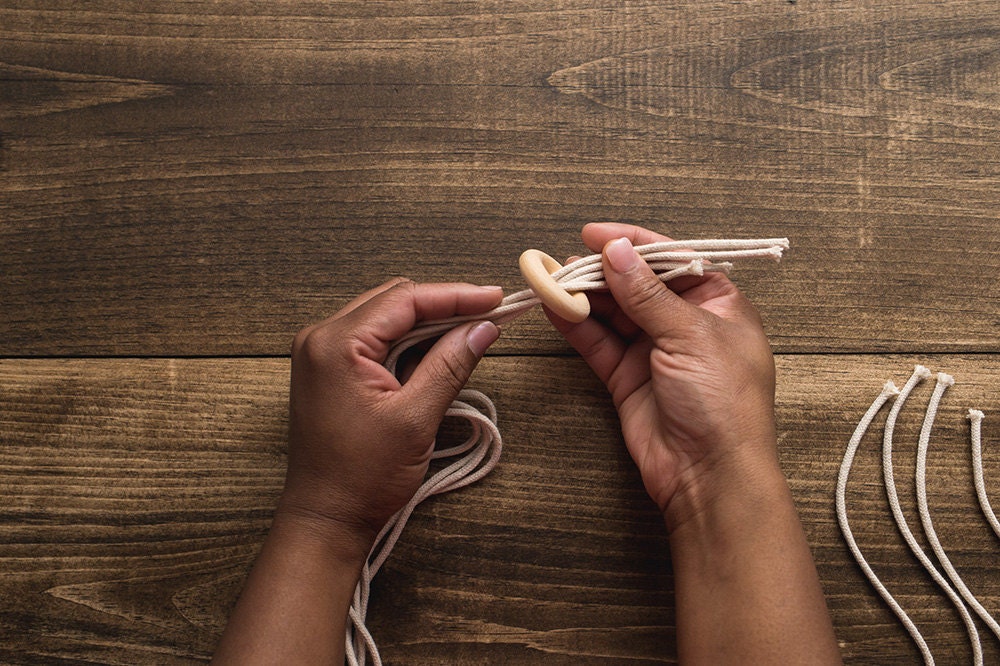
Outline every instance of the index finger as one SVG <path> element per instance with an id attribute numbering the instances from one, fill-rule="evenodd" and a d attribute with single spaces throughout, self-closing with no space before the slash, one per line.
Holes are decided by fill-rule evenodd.
<path id="1" fill-rule="evenodd" d="M 609 222 L 607 223 L 590 223 L 584 226 L 581 233 L 584 242 L 591 251 L 599 253 L 607 243 L 613 240 L 624 237 L 629 239 L 633 246 L 674 240 L 666 236 L 638 226 L 627 224 Z"/>
<path id="2" fill-rule="evenodd" d="M 410 281 L 405 278 L 400 277 L 396 277 L 357 296 L 329 318 L 331 321 L 343 317 L 378 295 L 400 283 Z"/>
<path id="3" fill-rule="evenodd" d="M 391 344 L 405 335 L 420 321 L 443 319 L 459 315 L 475 315 L 485 313 L 499 304 L 503 296 L 501 287 L 484 287 L 461 283 L 425 283 L 401 282 L 377 294 L 342 317 L 327 324 L 341 330 L 345 330 L 356 339 L 364 343 L 364 348 L 370 351 L 370 357 L 380 361 L 384 359 Z"/>
<path id="4" fill-rule="evenodd" d="M 292 344 L 292 353 L 296 355 L 306 337 L 316 329 L 340 319 L 364 304 L 376 296 L 407 280 L 401 277 L 396 277 L 357 296 L 339 310 L 332 315 L 321 321 L 307 325 L 294 337 Z"/>
<path id="5" fill-rule="evenodd" d="M 503 298 L 503 289 L 498 286 L 481 286 L 464 283 L 414 283 L 413 304 L 417 321 L 423 321 L 448 318 L 453 316 L 481 314 L 497 306 Z"/>
<path id="6" fill-rule="evenodd" d="M 595 252 L 600 253 L 606 244 L 616 239 L 624 237 L 629 239 L 633 246 L 643 245 L 660 242 L 667 242 L 675 240 L 669 237 L 639 226 L 620 223 L 606 222 L 608 223 L 589 223 L 584 226 L 581 233 L 584 243 Z M 668 287 L 676 293 L 682 295 L 686 292 L 707 283 L 724 284 L 731 284 L 728 277 L 720 273 L 706 273 L 702 276 L 682 276 L 669 282 Z"/>

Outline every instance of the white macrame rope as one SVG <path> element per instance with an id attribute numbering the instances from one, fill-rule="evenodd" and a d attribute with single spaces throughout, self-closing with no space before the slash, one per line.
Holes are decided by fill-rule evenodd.
<path id="1" fill-rule="evenodd" d="M 954 377 L 944 373 L 938 373 L 936 385 L 929 403 L 918 441 L 918 445 L 915 480 L 919 516 L 932 550 L 957 592 L 990 629 L 1000 641 L 1000 627 L 969 589 L 953 565 L 940 542 L 932 521 L 928 505 L 926 483 L 926 465 L 930 436 L 942 396 L 946 390 L 954 384 Z"/>
<path id="2" fill-rule="evenodd" d="M 743 239 L 724 240 L 718 239 L 665 242 L 636 246 L 635 250 L 657 273 L 660 280 L 666 282 L 685 275 L 699 276 L 709 272 L 728 272 L 732 266 L 730 259 L 767 258 L 777 261 L 789 246 L 787 238 L 770 238 L 761 240 Z M 386 362 L 386 366 L 394 368 L 401 354 L 415 344 L 441 335 L 462 323 L 477 320 L 488 320 L 500 326 L 510 322 L 541 303 L 532 290 L 526 289 L 506 296 L 498 306 L 489 312 L 475 315 L 461 315 L 444 319 L 426 322 L 412 330 L 395 344 Z M 592 254 L 570 263 L 552 274 L 553 279 L 568 291 L 592 291 L 606 288 L 600 254 Z"/>
<path id="3" fill-rule="evenodd" d="M 838 478 L 836 493 L 836 513 L 847 544 L 866 577 L 904 626 L 917 646 L 926 665 L 934 665 L 933 656 L 918 629 L 878 578 L 861 553 L 849 525 L 846 507 L 846 488 L 849 474 L 858 447 L 876 414 L 889 399 L 897 396 L 885 424 L 882 454 L 885 489 L 892 514 L 900 533 L 913 553 L 956 608 L 966 628 L 972 649 L 974 665 L 981 666 L 983 662 L 982 644 L 974 620 L 965 605 L 966 602 L 1000 641 L 1000 624 L 988 612 L 969 589 L 953 566 L 938 538 L 929 510 L 926 483 L 926 468 L 930 437 L 942 397 L 948 388 L 954 384 L 954 379 L 946 373 L 938 373 L 935 388 L 928 403 L 918 441 L 915 480 L 916 495 L 920 520 L 931 548 L 951 582 L 944 578 L 918 544 L 904 518 L 895 486 L 892 462 L 892 445 L 895 423 L 906 400 L 916 385 L 933 374 L 927 368 L 917 365 L 901 391 L 890 382 L 885 385 L 882 392 L 862 418 L 848 444 Z M 981 430 L 982 412 L 972 409 L 968 414 L 971 424 L 973 475 L 977 493 L 984 514 L 999 538 L 1000 528 L 988 499 L 983 478 L 981 451 Z"/>
<path id="4" fill-rule="evenodd" d="M 900 394 L 899 389 L 890 381 L 885 384 L 882 391 L 862 418 L 850 440 L 840 468 L 836 490 L 836 512 L 841 531 L 854 558 L 871 584 L 904 626 L 915 643 L 928 666 L 933 666 L 934 660 L 923 636 L 904 610 L 884 585 L 869 564 L 857 544 L 850 526 L 846 505 L 846 488 L 851 468 L 857 451 L 874 418 L 887 402 Z"/>
<path id="5" fill-rule="evenodd" d="M 883 469 L 885 488 L 889 501 L 890 508 L 898 529 L 911 551 L 946 595 L 958 611 L 965 626 L 973 649 L 973 659 L 975 666 L 982 666 L 982 648 L 975 623 L 961 598 L 921 548 L 906 521 L 900 505 L 894 479 L 892 456 L 892 445 L 894 428 L 899 412 L 914 387 L 932 374 L 926 367 L 918 365 L 895 402 L 887 419 L 883 441 Z"/>
<path id="6" fill-rule="evenodd" d="M 390 519 L 377 537 L 355 590 L 345 637 L 346 657 L 350 666 L 365 666 L 369 656 L 375 666 L 382 664 L 376 644 L 365 624 L 372 580 L 386 560 L 417 505 L 431 496 L 457 489 L 478 481 L 495 467 L 502 451 L 502 438 L 497 426 L 497 412 L 490 398 L 479 391 L 464 389 L 445 415 L 462 418 L 471 424 L 472 434 L 463 444 L 433 452 L 432 459 L 461 457 L 426 479 L 412 499 Z M 707 272 L 729 272 L 732 260 L 754 258 L 780 259 L 790 243 L 784 238 L 758 240 L 722 239 L 665 242 L 636 246 L 636 251 L 664 282 L 683 276 L 700 276 Z M 486 313 L 453 317 L 421 323 L 392 346 L 384 366 L 393 373 L 402 354 L 416 344 L 442 335 L 456 326 L 469 321 L 489 320 L 499 326 L 510 322 L 542 302 L 527 288 L 505 297 L 497 307 Z M 566 291 L 581 292 L 607 288 L 602 269 L 601 254 L 592 254 L 570 263 L 551 275 Z"/>
<path id="7" fill-rule="evenodd" d="M 968 415 L 971 425 L 971 439 L 974 483 L 980 505 L 984 515 L 998 538 L 1000 538 L 1000 524 L 989 500 L 985 485 L 982 459 L 981 426 L 985 414 L 980 410 L 970 409 Z"/>

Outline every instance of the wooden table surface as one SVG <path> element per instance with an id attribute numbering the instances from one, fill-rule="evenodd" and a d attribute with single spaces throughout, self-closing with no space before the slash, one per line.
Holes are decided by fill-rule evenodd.
<path id="1" fill-rule="evenodd" d="M 577 229 L 589 220 L 642 224 L 679 238 L 789 236 L 793 247 L 781 265 L 740 265 L 734 278 L 760 307 L 777 357 L 780 452 L 815 555 L 847 663 L 914 663 L 920 658 L 908 635 L 866 582 L 838 533 L 833 505 L 837 471 L 853 428 L 887 379 L 903 383 L 917 361 L 954 375 L 930 443 L 928 495 L 941 542 L 988 610 L 1000 613 L 1000 546 L 978 509 L 972 486 L 966 409 L 983 408 L 987 487 L 1000 505 L 1000 287 L 1000 17 L 995 0 L 702 2 L 287 0 L 283 2 L 0 0 L 0 660 L 4 663 L 194 663 L 207 661 L 265 533 L 284 473 L 289 343 L 298 328 L 329 315 L 356 293 L 397 274 L 420 280 L 459 280 L 521 288 L 515 259 L 528 246 L 560 256 L 583 252 Z M 375 586 L 370 625 L 388 664 L 631 664 L 675 661 L 673 582 L 664 530 L 621 444 L 616 418 L 602 387 L 537 312 L 510 326 L 471 381 L 495 397 L 505 438 L 504 460 L 486 481 L 422 505 Z M 958 615 L 905 547 L 888 515 L 879 456 L 882 415 L 862 445 L 848 492 L 855 534 L 873 566 L 919 626 L 940 663 L 966 663 L 972 652 Z M 894 456 L 903 508 L 921 541 L 913 481 L 916 439 L 930 387 L 923 385 L 902 413 Z M 988 664 L 1000 661 L 1000 645 L 980 622 Z"/>

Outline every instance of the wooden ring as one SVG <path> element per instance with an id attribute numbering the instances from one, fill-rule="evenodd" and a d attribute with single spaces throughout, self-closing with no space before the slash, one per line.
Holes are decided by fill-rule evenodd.
<path id="1" fill-rule="evenodd" d="M 585 293 L 579 292 L 571 294 L 564 289 L 550 276 L 561 268 L 561 264 L 545 253 L 535 249 L 528 249 L 522 253 L 519 259 L 519 267 L 524 279 L 542 302 L 562 318 L 575 323 L 583 322 L 590 314 L 590 303 Z"/>

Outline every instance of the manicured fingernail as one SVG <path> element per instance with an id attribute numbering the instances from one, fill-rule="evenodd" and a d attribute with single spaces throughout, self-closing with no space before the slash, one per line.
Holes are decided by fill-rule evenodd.
<path id="1" fill-rule="evenodd" d="M 500 333 L 498 327 L 493 323 L 489 321 L 484 321 L 473 327 L 467 334 L 467 344 L 469 348 L 477 357 L 481 357 L 492 343 L 493 344 L 498 338 Z"/>
<path id="2" fill-rule="evenodd" d="M 636 254 L 631 243 L 628 238 L 622 237 L 607 244 L 605 248 L 605 253 L 613 269 L 618 272 L 626 272 L 632 268 L 636 260 Z"/>

